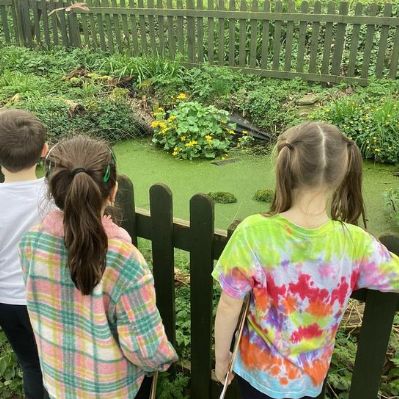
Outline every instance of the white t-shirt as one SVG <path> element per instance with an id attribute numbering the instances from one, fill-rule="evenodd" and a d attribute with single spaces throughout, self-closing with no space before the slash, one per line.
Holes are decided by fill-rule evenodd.
<path id="1" fill-rule="evenodd" d="M 22 236 L 26 232 L 33 226 L 39 223 L 46 213 L 46 186 L 44 178 L 36 180 L 21 182 L 4 183 L 0 184 L 0 303 L 19 305 L 26 305 L 25 289 L 23 277 L 19 259 L 18 246 Z"/>

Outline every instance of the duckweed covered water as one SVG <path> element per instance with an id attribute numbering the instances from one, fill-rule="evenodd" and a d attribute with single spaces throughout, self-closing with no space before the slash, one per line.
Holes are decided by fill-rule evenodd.
<path id="1" fill-rule="evenodd" d="M 208 161 L 180 161 L 153 146 L 148 140 L 135 140 L 117 144 L 114 148 L 118 161 L 119 172 L 128 175 L 133 181 L 135 188 L 136 207 L 149 208 L 149 188 L 156 183 L 164 183 L 170 187 L 174 196 L 174 216 L 185 219 L 189 218 L 189 200 L 194 194 L 215 191 L 224 191 L 233 193 L 237 198 L 237 203 L 215 205 L 215 219 L 216 227 L 226 229 L 234 219 L 241 219 L 251 214 L 267 211 L 269 204 L 258 202 L 252 199 L 256 191 L 261 189 L 274 187 L 274 171 L 271 156 L 258 156 L 241 153 L 233 153 L 230 158 L 236 158 L 237 162 L 215 165 Z M 388 189 L 399 185 L 399 178 L 392 175 L 395 167 L 365 162 L 364 167 L 364 190 L 370 231 L 377 235 L 394 228 L 388 220 L 384 210 L 383 192 Z"/>

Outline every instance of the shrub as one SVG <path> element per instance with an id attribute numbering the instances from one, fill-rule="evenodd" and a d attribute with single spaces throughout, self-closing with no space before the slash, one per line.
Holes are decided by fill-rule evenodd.
<path id="1" fill-rule="evenodd" d="M 396 225 L 399 227 L 399 189 L 397 188 L 393 189 L 393 188 L 384 193 L 385 206 L 390 216 Z"/>
<path id="2" fill-rule="evenodd" d="M 227 192 L 209 192 L 208 195 L 210 197 L 217 203 L 224 204 L 232 203 L 236 203 L 237 202 L 237 198 L 234 195 L 234 194 Z"/>
<path id="3" fill-rule="evenodd" d="M 399 161 L 399 105 L 396 99 L 392 97 L 385 98 L 381 101 L 377 99 L 375 100 L 368 96 L 355 95 L 355 96 L 341 98 L 335 101 L 330 105 L 314 113 L 312 118 L 327 121 L 337 126 L 348 136 L 355 140 L 365 158 L 387 163 L 395 163 Z"/>
<path id="4" fill-rule="evenodd" d="M 257 190 L 253 198 L 255 200 L 261 202 L 272 202 L 274 197 L 274 191 L 271 189 L 259 189 L 261 190 Z"/>
<path id="5" fill-rule="evenodd" d="M 227 152 L 232 143 L 232 138 L 234 134 L 234 125 L 230 124 L 228 120 L 228 113 L 211 106 L 205 106 L 197 102 L 188 102 L 180 101 L 168 117 L 162 108 L 153 114 L 157 118 L 152 124 L 154 131 L 153 142 L 161 146 L 167 151 L 177 158 L 184 159 L 205 158 L 213 159 L 218 156 Z"/>

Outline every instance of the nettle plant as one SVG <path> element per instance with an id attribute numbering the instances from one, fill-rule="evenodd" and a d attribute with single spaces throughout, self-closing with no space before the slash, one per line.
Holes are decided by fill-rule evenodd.
<path id="1" fill-rule="evenodd" d="M 185 101 L 188 97 L 182 93 L 176 98 L 180 101 L 168 115 L 163 108 L 158 108 L 154 113 L 155 120 L 151 123 L 154 130 L 153 142 L 161 146 L 175 157 L 181 159 L 187 159 L 204 158 L 213 159 L 219 156 L 223 156 L 233 144 L 234 129 L 236 125 L 229 123 L 228 112 L 218 109 L 213 106 L 206 106 L 194 101 Z M 241 145 L 250 140 L 249 136 L 248 139 L 240 140 Z"/>

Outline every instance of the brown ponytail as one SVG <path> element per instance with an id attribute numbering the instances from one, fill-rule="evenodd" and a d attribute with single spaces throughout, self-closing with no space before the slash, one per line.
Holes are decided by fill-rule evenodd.
<path id="1" fill-rule="evenodd" d="M 334 193 L 331 206 L 331 215 L 333 219 L 340 220 L 353 224 L 357 224 L 359 218 L 362 217 L 363 224 L 366 228 L 367 226 L 365 215 L 364 203 L 362 195 L 362 157 L 359 149 L 353 141 L 347 140 L 347 147 L 348 156 L 347 167 L 347 171 L 345 176 L 340 185 Z"/>
<path id="2" fill-rule="evenodd" d="M 64 211 L 64 235 L 65 244 L 68 254 L 68 266 L 70 270 L 71 278 L 77 289 L 85 295 L 89 295 L 96 285 L 100 282 L 105 268 L 108 245 L 108 240 L 102 222 L 102 214 L 108 199 L 116 182 L 116 175 L 115 164 L 111 151 L 105 143 L 82 136 L 76 136 L 57 145 L 50 151 L 47 162 L 49 169 L 48 177 L 50 194 L 54 199 L 57 206 Z"/>

